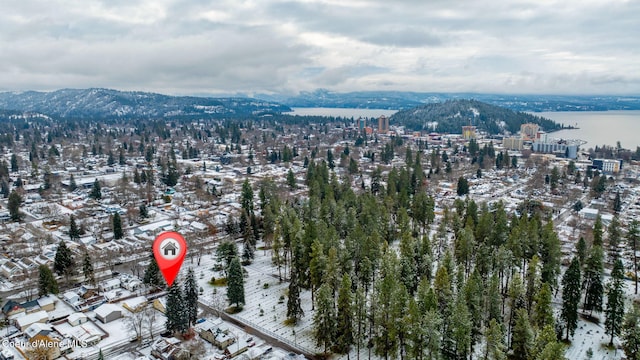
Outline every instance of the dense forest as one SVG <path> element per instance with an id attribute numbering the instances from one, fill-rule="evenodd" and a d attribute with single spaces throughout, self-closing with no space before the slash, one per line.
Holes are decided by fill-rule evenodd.
<path id="1" fill-rule="evenodd" d="M 548 131 L 560 129 L 560 125 L 551 120 L 525 113 L 519 112 L 473 100 L 450 100 L 445 102 L 424 105 L 411 109 L 400 111 L 391 117 L 390 122 L 395 125 L 403 125 L 412 130 L 426 130 L 444 133 L 461 133 L 461 126 L 468 125 L 473 125 L 491 134 L 502 134 L 506 131 L 513 134 L 519 132 L 521 124 L 529 122 L 539 124 L 543 130 Z M 436 127 L 430 127 L 428 123 L 437 123 Z"/>
<path id="2" fill-rule="evenodd" d="M 500 202 L 492 206 L 458 198 L 453 209 L 444 208 L 442 217 L 436 217 L 434 199 L 425 192 L 420 156 L 406 168 L 392 170 L 385 180 L 376 172 L 369 190 L 356 192 L 332 175 L 325 161 L 308 163 L 307 180 L 309 199 L 285 201 L 278 196 L 272 183 L 262 183 L 259 196 L 264 240 L 272 248 L 273 262 L 282 278 L 289 281 L 287 309 L 288 321 L 295 324 L 303 314 L 299 296 L 301 289 L 311 290 L 315 309 L 314 321 L 316 344 L 327 352 L 346 353 L 353 349 L 365 349 L 382 358 L 423 359 L 464 359 L 474 354 L 500 360 L 512 348 L 518 359 L 546 359 L 563 358 L 564 348 L 556 339 L 566 326 L 565 322 L 555 319 L 551 305 L 552 293 L 560 288 L 560 243 L 551 223 L 542 210 L 508 215 Z"/>

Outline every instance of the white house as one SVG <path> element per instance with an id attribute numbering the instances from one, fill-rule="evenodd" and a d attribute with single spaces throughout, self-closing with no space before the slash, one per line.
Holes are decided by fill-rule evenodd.
<path id="1" fill-rule="evenodd" d="M 48 313 L 42 310 L 36 312 L 24 315 L 16 318 L 16 324 L 19 329 L 24 332 L 29 326 L 35 323 L 45 323 L 49 320 Z"/>
<path id="2" fill-rule="evenodd" d="M 105 292 L 117 289 L 121 287 L 121 283 L 120 279 L 114 278 L 116 279 L 111 279 L 104 281 L 100 284 L 100 287 L 101 291 Z"/>
<path id="3" fill-rule="evenodd" d="M 67 291 L 62 296 L 64 301 L 68 304 L 77 309 L 82 303 L 83 301 L 82 299 L 76 292 L 72 291 Z"/>
<path id="4" fill-rule="evenodd" d="M 94 310 L 97 319 L 104 323 L 108 323 L 122 317 L 122 309 L 118 306 L 114 304 L 107 303 L 100 306 Z"/>
<path id="5" fill-rule="evenodd" d="M 47 335 L 53 330 L 51 326 L 48 324 L 41 323 L 37 322 L 30 325 L 24 332 L 28 339 L 30 339 L 36 336 L 37 335 L 42 335 L 46 336 Z"/>
<path id="6" fill-rule="evenodd" d="M 75 312 L 77 313 L 73 313 L 68 316 L 67 321 L 71 326 L 76 326 L 87 322 L 88 321 L 88 317 L 83 313 Z"/>

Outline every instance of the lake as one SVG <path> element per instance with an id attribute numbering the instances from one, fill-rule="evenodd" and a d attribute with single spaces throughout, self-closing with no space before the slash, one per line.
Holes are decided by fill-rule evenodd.
<path id="1" fill-rule="evenodd" d="M 603 111 L 581 112 L 543 112 L 531 114 L 548 118 L 562 124 L 580 127 L 579 129 L 571 130 L 563 130 L 552 133 L 550 136 L 554 138 L 579 139 L 588 142 L 581 148 L 586 149 L 602 145 L 616 146 L 617 141 L 621 142 L 622 147 L 633 150 L 640 145 L 640 109 L 630 111 Z M 389 116 L 393 115 L 398 110 L 377 109 L 329 108 L 294 108 L 293 115 L 310 115 L 355 118 L 361 117 L 370 118 L 376 118 L 382 115 Z"/>
<path id="2" fill-rule="evenodd" d="M 350 118 L 356 119 L 360 117 L 367 118 L 377 118 L 383 115 L 389 117 L 399 110 L 377 109 L 365 109 L 343 108 L 323 108 L 319 107 L 317 108 L 292 108 L 293 112 L 287 113 L 292 115 L 311 116 L 328 116 Z"/>
<path id="3" fill-rule="evenodd" d="M 580 129 L 570 130 L 563 130 L 551 133 L 550 136 L 554 138 L 579 139 L 588 142 L 580 148 L 585 149 L 603 145 L 615 146 L 619 140 L 623 148 L 634 150 L 640 145 L 640 111 L 634 110 L 632 111 L 604 111 L 582 112 L 550 112 L 532 113 L 535 115 L 545 117 L 565 125 L 577 126 Z"/>

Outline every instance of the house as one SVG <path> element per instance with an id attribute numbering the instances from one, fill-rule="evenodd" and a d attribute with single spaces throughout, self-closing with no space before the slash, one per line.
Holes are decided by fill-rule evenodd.
<path id="1" fill-rule="evenodd" d="M 596 219 L 599 212 L 599 210 L 597 209 L 586 207 L 588 208 L 584 208 L 579 211 L 579 216 L 585 219 L 594 220 Z"/>
<path id="2" fill-rule="evenodd" d="M 29 326 L 24 332 L 28 339 L 31 339 L 38 335 L 48 335 L 53 331 L 52 327 L 48 324 L 38 323 L 34 323 Z"/>
<path id="3" fill-rule="evenodd" d="M 15 354 L 8 348 L 3 348 L 1 352 L 0 350 L 0 360 L 14 360 L 15 358 Z"/>
<path id="4" fill-rule="evenodd" d="M 20 330 L 24 332 L 29 326 L 35 323 L 45 323 L 49 320 L 48 313 L 42 310 L 36 312 L 24 315 L 16 318 L 16 325 Z"/>
<path id="5" fill-rule="evenodd" d="M 158 310 L 159 311 L 164 314 L 166 313 L 166 300 L 163 298 L 158 298 L 154 300 L 152 305 L 154 309 Z"/>
<path id="6" fill-rule="evenodd" d="M 198 326 L 198 332 L 201 337 L 222 350 L 225 350 L 227 347 L 236 342 L 236 338 L 226 329 L 222 329 L 217 325 L 209 321 L 206 321 Z"/>
<path id="7" fill-rule="evenodd" d="M 23 313 L 25 312 L 25 308 L 19 303 L 13 300 L 9 300 L 3 305 L 2 310 L 2 312 L 8 317 L 16 314 Z"/>
<path id="8" fill-rule="evenodd" d="M 76 292 L 72 291 L 68 291 L 64 293 L 62 297 L 65 302 L 75 308 L 77 308 L 82 302 L 82 298 Z"/>
<path id="9" fill-rule="evenodd" d="M 97 319 L 104 323 L 108 323 L 122 317 L 122 309 L 118 306 L 114 304 L 107 303 L 100 306 L 94 310 Z"/>
<path id="10" fill-rule="evenodd" d="M 114 278 L 116 279 L 111 279 L 104 281 L 100 283 L 100 290 L 103 292 L 107 292 L 113 290 L 118 289 L 121 287 L 121 283 L 120 279 Z"/>
<path id="11" fill-rule="evenodd" d="M 30 300 L 32 301 L 27 301 L 20 304 L 21 307 L 25 309 L 26 313 L 32 313 L 41 310 L 40 308 L 37 300 Z"/>
<path id="12" fill-rule="evenodd" d="M 85 323 L 88 321 L 88 317 L 83 313 L 76 312 L 71 314 L 67 317 L 67 322 L 72 326 L 77 326 L 81 324 Z"/>
<path id="13" fill-rule="evenodd" d="M 224 351 L 228 358 L 232 358 L 235 357 L 244 352 L 247 351 L 248 348 L 245 342 L 234 342 L 225 348 Z"/>
<path id="14" fill-rule="evenodd" d="M 55 308 L 55 301 L 53 297 L 49 296 L 45 296 L 36 300 L 38 304 L 40 309 L 47 311 L 53 311 Z"/>
<path id="15" fill-rule="evenodd" d="M 143 296 L 139 296 L 129 299 L 125 300 L 122 304 L 123 307 L 133 313 L 134 312 L 138 312 L 142 310 L 147 304 L 147 299 Z"/>
<path id="16" fill-rule="evenodd" d="M 21 271 L 21 267 L 12 261 L 8 261 L 1 265 L 0 267 L 0 274 L 5 277 L 5 278 L 10 279 L 17 275 Z"/>
<path id="17" fill-rule="evenodd" d="M 151 346 L 151 355 L 157 358 L 162 360 L 166 360 L 180 358 L 181 354 L 184 350 L 179 347 L 180 342 L 181 341 L 173 337 L 171 338 L 160 338 L 155 341 Z"/>
<path id="18" fill-rule="evenodd" d="M 132 292 L 137 290 L 143 287 L 143 282 L 139 279 L 136 277 L 128 276 L 125 276 L 121 277 L 121 286 L 127 290 L 132 291 Z"/>

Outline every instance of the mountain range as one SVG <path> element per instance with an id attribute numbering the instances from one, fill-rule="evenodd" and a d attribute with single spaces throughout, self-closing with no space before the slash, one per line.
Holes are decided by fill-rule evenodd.
<path id="1" fill-rule="evenodd" d="M 68 118 L 107 119 L 118 118 L 215 118 L 253 115 L 257 115 L 290 111 L 289 107 L 269 101 L 249 98 L 231 97 L 219 98 L 184 96 L 172 96 L 146 92 L 138 92 L 120 91 L 109 89 L 91 88 L 93 89 L 65 89 L 49 92 L 38 92 L 34 91 L 20 92 L 6 92 L 0 93 L 0 109 L 32 113 L 41 113 L 51 117 Z"/>
<path id="2" fill-rule="evenodd" d="M 384 109 L 403 110 L 430 103 L 437 103 L 457 99 L 472 99 L 518 111 L 538 112 L 553 111 L 594 111 L 617 110 L 640 110 L 640 96 L 580 96 L 558 95 L 510 95 L 466 93 L 432 93 L 388 91 L 366 91 L 341 93 L 321 89 L 311 92 L 302 92 L 295 96 L 258 94 L 254 97 L 280 103 L 290 107 L 320 107 L 343 108 Z"/>

